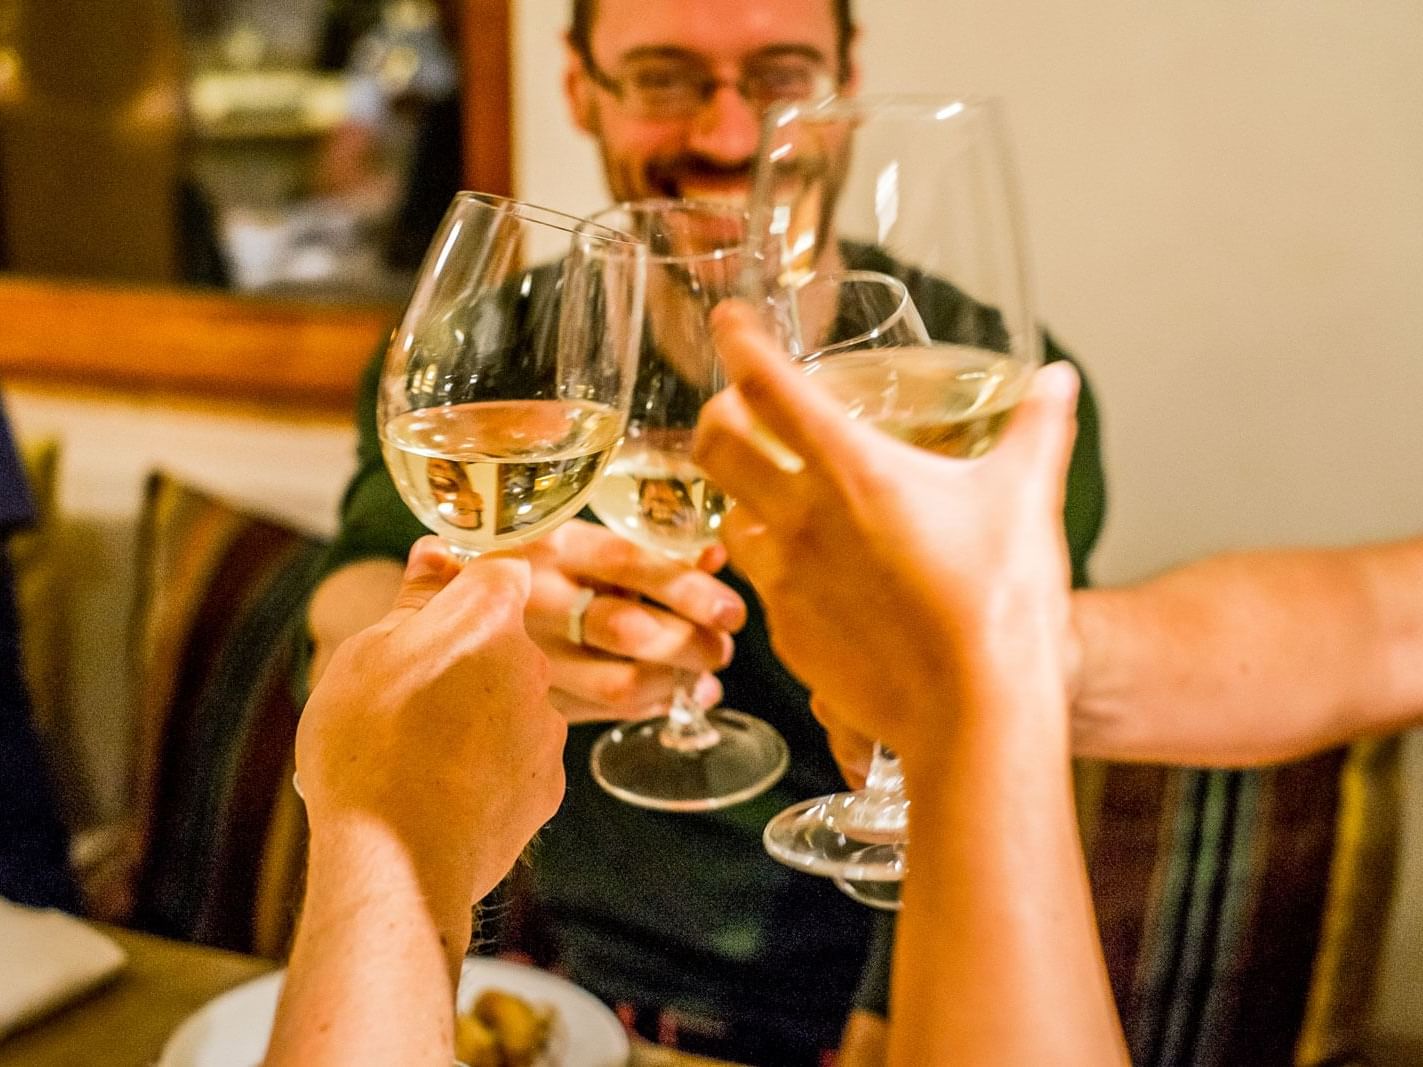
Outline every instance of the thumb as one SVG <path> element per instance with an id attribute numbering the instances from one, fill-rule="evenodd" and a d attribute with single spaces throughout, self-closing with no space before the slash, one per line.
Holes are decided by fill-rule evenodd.
<path id="1" fill-rule="evenodd" d="M 483 555 L 465 565 L 439 594 L 436 607 L 443 619 L 447 617 L 451 624 L 473 632 L 478 621 L 500 626 L 514 621 L 522 628 L 524 613 L 532 588 L 532 570 L 529 560 L 514 552 L 498 552 Z"/>
<path id="2" fill-rule="evenodd" d="M 1063 481 L 1076 434 L 1076 402 L 1081 381 L 1074 367 L 1065 360 L 1044 366 L 1036 372 L 1024 398 L 1017 407 L 1002 439 L 990 455 L 1006 463 L 1020 462 L 1026 464 L 1032 473 L 1046 476 L 1056 485 Z"/>
<path id="3" fill-rule="evenodd" d="M 390 625 L 394 625 L 422 608 L 460 572 L 460 563 L 437 536 L 425 536 L 415 543 L 410 553 L 399 590 L 386 620 Z"/>

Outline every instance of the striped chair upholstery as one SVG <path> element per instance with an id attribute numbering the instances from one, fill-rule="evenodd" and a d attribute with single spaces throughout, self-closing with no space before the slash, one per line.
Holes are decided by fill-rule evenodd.
<path id="1" fill-rule="evenodd" d="M 1259 770 L 1187 770 L 1082 762 L 1077 781 L 1079 812 L 1110 976 L 1137 1067 L 1320 1067 L 1365 1062 L 1365 1025 L 1391 897 L 1399 822 L 1399 740 L 1371 740 L 1296 762 Z"/>
<path id="2" fill-rule="evenodd" d="M 1138 1067 L 1319 1067 L 1363 1062 L 1363 1031 L 1390 898 L 1399 818 L 1398 741 L 1381 739 L 1262 771 L 1182 770 L 1081 761 L 1076 775 L 1079 812 L 1110 975 Z M 156 932 L 276 957 L 282 954 L 293 920 L 304 841 L 304 814 L 290 787 L 291 745 L 299 708 L 293 695 L 302 605 L 314 579 L 320 546 L 280 524 L 253 516 L 162 475 L 150 481 L 142 538 L 140 590 L 133 634 L 140 679 L 139 809 L 143 844 L 133 919 Z"/>
<path id="3" fill-rule="evenodd" d="M 59 744 L 59 735 L 69 727 L 68 653 L 64 570 L 59 549 L 58 496 L 60 445 L 53 437 L 21 442 L 22 458 L 38 515 L 36 526 L 13 535 L 8 546 L 15 573 L 17 606 L 22 623 L 23 654 L 35 722 L 52 747 L 51 755 L 61 761 L 69 754 L 52 750 Z"/>
<path id="4" fill-rule="evenodd" d="M 134 805 L 138 843 L 131 923 L 159 934 L 278 957 L 284 951 L 294 915 L 304 846 L 304 817 L 291 785 L 293 741 L 299 710 L 295 684 L 304 602 L 315 580 L 320 544 L 281 524 L 243 511 L 160 473 L 150 477 L 140 532 L 138 590 L 131 634 L 138 679 Z"/>

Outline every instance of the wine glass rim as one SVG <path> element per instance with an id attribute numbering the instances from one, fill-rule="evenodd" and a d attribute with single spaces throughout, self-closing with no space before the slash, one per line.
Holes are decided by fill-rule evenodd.
<path id="1" fill-rule="evenodd" d="M 648 215 L 678 209 L 702 212 L 735 219 L 743 224 L 742 238 L 734 244 L 704 252 L 690 253 L 680 255 L 656 252 L 649 247 L 646 253 L 648 264 L 686 264 L 721 260 L 733 255 L 744 254 L 747 250 L 746 238 L 749 217 L 747 209 L 716 201 L 669 197 L 665 198 L 649 198 L 617 202 L 588 216 L 588 223 L 617 230 L 595 220 L 622 212 L 631 215 Z"/>
<path id="2" fill-rule="evenodd" d="M 643 245 L 634 235 L 564 212 L 529 202 L 478 191 L 462 190 L 455 194 L 454 201 L 482 206 L 494 210 L 505 210 L 520 220 L 562 231 L 576 237 L 585 237 L 591 240 L 612 245 Z"/>
<path id="3" fill-rule="evenodd" d="M 832 122 L 873 116 L 944 121 L 970 111 L 995 111 L 1002 107 L 1000 97 L 978 94 L 871 94 L 862 96 L 832 96 L 813 101 L 792 102 L 773 109 L 767 114 L 766 122 L 775 129 L 795 121 Z"/>
<path id="4" fill-rule="evenodd" d="M 870 282 L 883 285 L 897 294 L 897 302 L 891 313 L 872 328 L 853 337 L 829 344 L 810 352 L 793 355 L 793 361 L 798 364 L 812 365 L 826 359 L 832 359 L 848 350 L 857 350 L 859 345 L 878 336 L 903 318 L 913 305 L 907 286 L 901 279 L 882 272 L 862 270 L 844 270 L 818 274 L 804 282 L 800 288 L 822 281 L 835 281 L 838 285 L 847 282 Z"/>

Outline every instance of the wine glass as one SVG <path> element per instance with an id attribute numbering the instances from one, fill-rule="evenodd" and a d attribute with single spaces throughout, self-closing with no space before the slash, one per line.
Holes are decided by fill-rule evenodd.
<path id="1" fill-rule="evenodd" d="M 646 278 L 644 248 L 633 237 L 571 216 L 491 195 L 463 192 L 455 196 L 424 260 L 409 305 L 386 354 L 378 396 L 377 418 L 385 461 L 401 496 L 417 517 L 462 557 L 534 540 L 579 510 L 623 435 L 636 372 Z"/>
<path id="2" fill-rule="evenodd" d="M 843 286 L 844 268 L 868 269 L 900 279 L 932 342 L 889 344 L 847 336 L 843 316 L 824 312 L 825 305 L 844 307 L 843 298 L 818 295 L 819 315 L 781 317 L 781 339 L 806 370 L 840 399 L 849 413 L 915 445 L 950 456 L 969 458 L 990 449 L 1042 358 L 1042 342 L 1033 314 L 1021 220 L 1000 105 L 986 99 L 885 97 L 833 100 L 784 108 L 767 117 L 758 156 L 751 225 L 764 238 L 768 300 L 780 289 L 806 304 L 818 278 L 827 286 Z M 799 869 L 835 878 L 841 889 L 872 906 L 894 908 L 904 870 L 909 808 L 899 759 L 877 744 L 864 790 L 809 799 L 779 814 L 765 829 L 763 840 L 772 857 Z M 861 337 L 875 333 L 860 322 Z"/>
<path id="3" fill-rule="evenodd" d="M 591 508 L 607 527 L 629 541 L 672 558 L 692 562 L 716 540 L 729 500 L 691 461 L 693 431 L 703 404 L 726 384 L 707 319 L 718 302 L 736 293 L 748 268 L 745 213 L 733 207 L 701 201 L 651 200 L 619 205 L 592 217 L 594 222 L 633 234 L 647 246 L 646 320 L 642 357 L 626 437 L 589 501 Z M 788 748 L 779 734 L 761 719 L 725 708 L 703 709 L 693 697 L 694 672 L 682 674 L 666 716 L 617 725 L 597 740 L 591 754 L 592 775 L 606 791 L 631 804 L 657 810 L 706 812 L 757 796 L 780 779 L 788 764 Z"/>

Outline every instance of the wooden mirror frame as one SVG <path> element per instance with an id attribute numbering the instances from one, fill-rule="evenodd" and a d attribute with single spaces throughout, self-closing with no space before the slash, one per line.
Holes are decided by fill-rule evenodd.
<path id="1" fill-rule="evenodd" d="M 0 274 L 0 380 L 51 390 L 73 387 L 272 408 L 290 413 L 349 418 L 361 369 L 392 324 L 399 309 L 388 306 L 319 305 L 198 290 L 126 287 Z M 504 195 L 513 193 L 512 144 L 513 138 L 511 0 L 464 0 L 459 31 L 463 97 L 464 180 L 467 187 Z"/>

